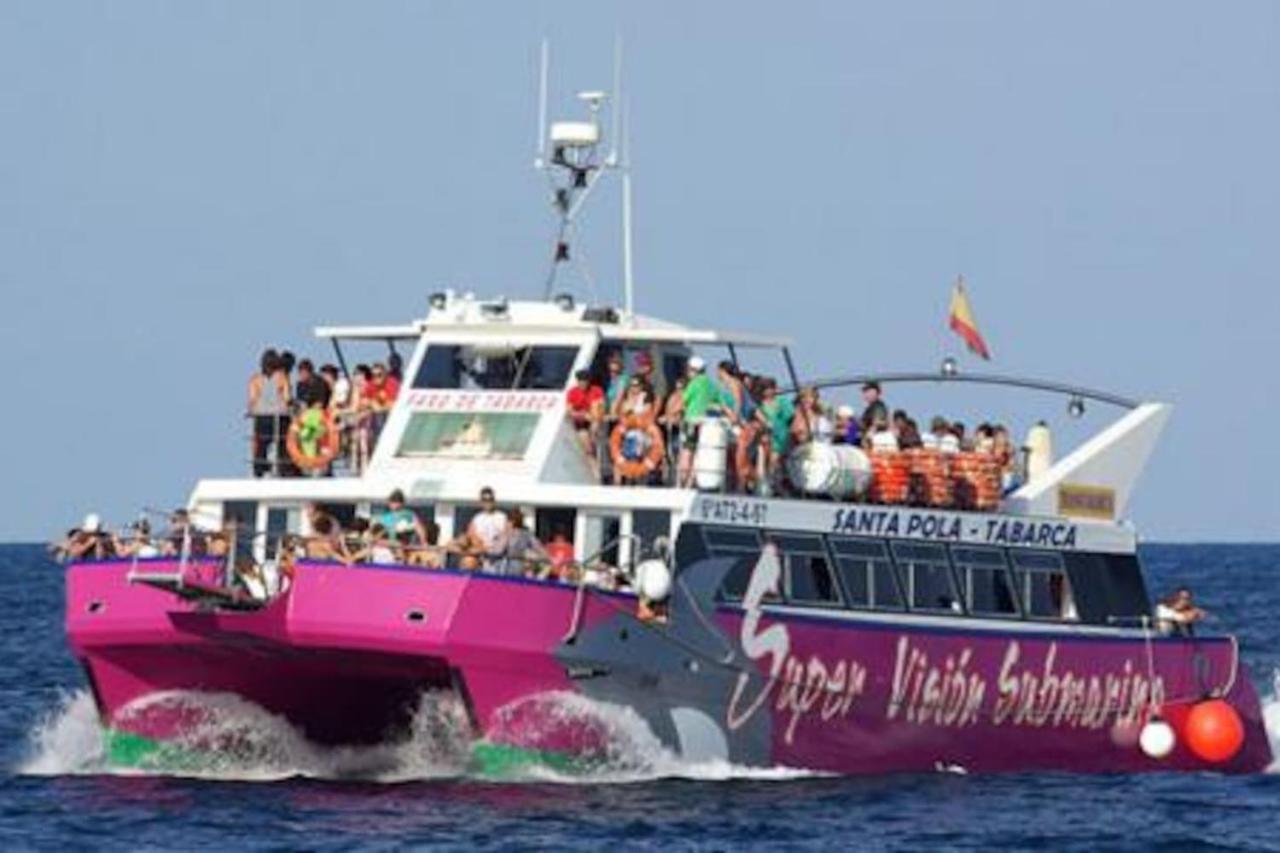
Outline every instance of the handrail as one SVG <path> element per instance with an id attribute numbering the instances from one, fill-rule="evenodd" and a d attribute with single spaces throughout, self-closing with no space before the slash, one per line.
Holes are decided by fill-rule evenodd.
<path id="1" fill-rule="evenodd" d="M 892 384 L 924 382 L 931 383 L 969 383 L 1015 387 L 1063 394 L 1132 410 L 1140 405 L 1142 401 L 1105 391 L 1053 381 L 997 374 L 973 373 L 917 372 L 855 374 L 842 377 L 825 378 L 801 383 L 798 387 L 784 389 L 781 393 L 797 393 L 800 388 L 811 387 L 820 389 L 842 387 L 873 382 Z"/>
<path id="2" fill-rule="evenodd" d="M 566 633 L 562 638 L 562 643 L 569 643 L 575 640 L 580 628 L 583 607 L 588 585 L 586 581 L 587 575 L 585 568 L 597 560 L 606 552 L 621 545 L 623 541 L 628 540 L 642 541 L 637 535 L 633 534 L 621 534 L 599 548 L 597 552 L 580 562 L 583 569 L 580 573 L 574 599 L 570 625 Z M 635 552 L 633 549 L 632 558 L 633 565 L 635 558 Z M 628 575 L 634 575 L 634 565 Z"/>

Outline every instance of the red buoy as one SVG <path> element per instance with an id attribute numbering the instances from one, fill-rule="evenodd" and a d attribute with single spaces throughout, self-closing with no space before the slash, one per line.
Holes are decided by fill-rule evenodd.
<path id="1" fill-rule="evenodd" d="M 1195 755 L 1208 762 L 1219 763 L 1225 762 L 1236 756 L 1243 746 L 1245 735 L 1243 723 L 1237 711 L 1226 701 L 1219 699 L 1201 701 L 1192 707 L 1183 726 L 1183 737 L 1186 744 Z"/>

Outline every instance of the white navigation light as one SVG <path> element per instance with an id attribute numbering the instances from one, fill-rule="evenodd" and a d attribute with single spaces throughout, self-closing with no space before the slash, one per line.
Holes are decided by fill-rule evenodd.
<path id="1" fill-rule="evenodd" d="M 1085 414 L 1085 404 L 1083 399 L 1079 396 L 1073 396 L 1068 403 L 1068 413 L 1072 418 L 1079 419 Z"/>
<path id="2" fill-rule="evenodd" d="M 941 367 L 941 372 L 944 377 L 954 377 L 958 371 L 957 362 L 953 357 L 947 356 L 943 361 Z"/>
<path id="3" fill-rule="evenodd" d="M 563 121 L 552 123 L 550 133 L 550 139 L 553 145 L 565 147 L 589 147 L 597 145 L 600 141 L 600 127 L 593 122 Z"/>

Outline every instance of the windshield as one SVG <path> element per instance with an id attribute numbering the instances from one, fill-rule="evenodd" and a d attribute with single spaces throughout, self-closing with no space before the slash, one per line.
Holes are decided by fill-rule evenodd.
<path id="1" fill-rule="evenodd" d="M 566 387 L 578 352 L 577 346 L 533 346 L 523 347 L 432 344 L 428 348 L 414 378 L 413 387 L 417 389 L 508 390 L 561 390 Z"/>

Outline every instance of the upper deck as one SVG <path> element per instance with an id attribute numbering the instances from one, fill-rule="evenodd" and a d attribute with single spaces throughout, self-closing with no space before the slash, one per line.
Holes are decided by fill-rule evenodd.
<path id="1" fill-rule="evenodd" d="M 325 476 L 207 479 L 198 484 L 192 501 L 214 510 L 225 503 L 290 506 L 316 501 L 368 507 L 380 503 L 392 489 L 402 489 L 412 503 L 447 517 L 438 507 L 472 504 L 481 487 L 493 487 L 505 502 L 528 507 L 587 507 L 661 511 L 679 519 L 728 513 L 728 522 L 758 523 L 761 506 L 772 522 L 835 529 L 880 523 L 901 525 L 887 535 L 925 536 L 959 530 L 957 541 L 979 541 L 1000 535 L 1006 544 L 1057 548 L 1077 546 L 1061 531 L 1086 529 L 1094 548 L 1131 551 L 1135 536 L 1122 519 L 1135 482 L 1169 413 L 1167 404 L 1135 403 L 1120 418 L 1059 460 L 1043 460 L 1039 470 L 985 505 L 927 499 L 905 491 L 897 497 L 865 487 L 838 495 L 806 493 L 788 486 L 784 472 L 769 501 L 737 481 L 730 471 L 718 477 L 678 481 L 679 419 L 657 418 L 665 451 L 649 477 L 622 486 L 610 479 L 610 437 L 617 427 L 616 411 L 603 410 L 591 449 L 585 447 L 570 415 L 567 393 L 579 371 L 586 371 L 600 387 L 609 383 L 608 360 L 620 357 L 624 371 L 647 359 L 657 408 L 667 400 L 696 354 L 716 351 L 734 365 L 746 348 L 776 353 L 778 386 L 797 387 L 787 340 L 745 333 L 694 328 L 605 308 L 580 305 L 565 295 L 547 302 L 475 299 L 472 295 L 433 294 L 426 317 L 401 325 L 317 328 L 316 335 L 333 343 L 343 373 L 352 374 L 343 348 L 372 343 L 409 349 L 399 393 L 377 427 L 372 454 L 362 471 L 338 463 Z M 1031 520 L 1015 530 L 999 520 L 1019 517 Z M 939 374 L 936 381 L 953 381 L 955 375 Z"/>

